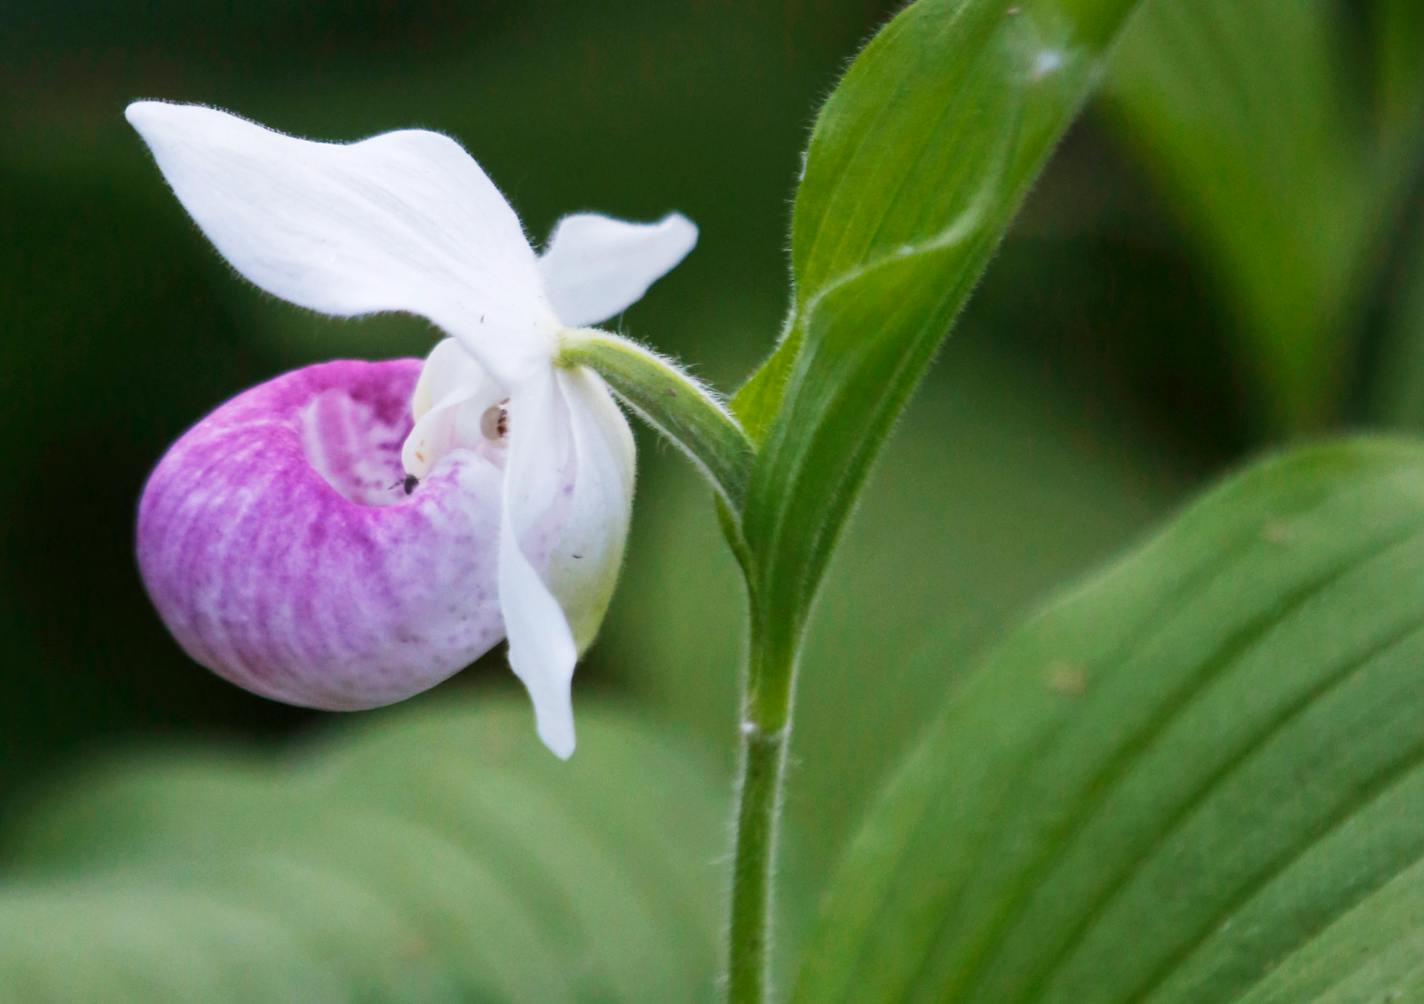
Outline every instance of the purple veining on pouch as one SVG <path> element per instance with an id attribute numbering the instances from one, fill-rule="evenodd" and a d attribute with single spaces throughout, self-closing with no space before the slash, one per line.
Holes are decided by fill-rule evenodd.
<path id="1" fill-rule="evenodd" d="M 199 422 L 171 447 L 147 482 L 139 510 L 137 551 L 144 582 L 165 623 L 191 657 L 229 680 L 260 694 L 295 704 L 331 710 L 354 710 L 395 702 L 439 683 L 503 640 L 496 581 L 502 450 L 453 450 L 408 494 L 404 489 L 400 447 L 411 426 L 408 403 L 422 363 L 417 359 L 383 362 L 335 361 L 291 372 L 240 394 Z"/>

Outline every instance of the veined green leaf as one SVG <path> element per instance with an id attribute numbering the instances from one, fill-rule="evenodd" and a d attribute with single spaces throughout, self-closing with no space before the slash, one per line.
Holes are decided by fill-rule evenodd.
<path id="1" fill-rule="evenodd" d="M 797 999 L 1022 1002 L 1401 1000 L 1420 991 L 1418 945 L 1424 937 L 1424 467 L 1424 447 L 1397 442 L 1354 441 L 1308 448 L 1258 465 L 1210 493 L 1153 541 L 1024 626 L 952 696 L 940 719 L 864 825 L 835 882 L 798 986 Z"/>
<path id="2" fill-rule="evenodd" d="M 782 344 L 733 402 L 750 435 L 761 443 L 744 510 L 754 616 L 774 648 L 793 649 L 829 556 L 867 470 L 1052 147 L 1071 121 L 1098 75 L 1106 49 L 1134 4 L 1132 0 L 920 0 L 896 16 L 862 52 L 820 114 L 807 155 L 792 222 L 793 303 Z"/>
<path id="3" fill-rule="evenodd" d="M 581 709 L 579 757 L 559 764 L 531 739 L 525 702 L 482 695 L 482 705 L 404 710 L 280 762 L 215 756 L 145 759 L 120 764 L 49 799 L 8 835 L 6 879 L 0 883 L 0 1000 L 586 1000 L 711 999 L 717 940 L 722 785 L 657 732 L 595 707 Z"/>

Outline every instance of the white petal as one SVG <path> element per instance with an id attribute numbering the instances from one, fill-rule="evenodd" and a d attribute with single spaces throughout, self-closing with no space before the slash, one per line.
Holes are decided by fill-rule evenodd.
<path id="1" fill-rule="evenodd" d="M 556 314 L 567 327 L 578 327 L 598 323 L 626 309 L 642 297 L 652 283 L 672 269 L 691 251 L 697 240 L 697 227 L 683 215 L 674 213 L 653 224 L 631 223 L 592 213 L 568 215 L 557 223 L 539 263 L 548 297 Z"/>
<path id="2" fill-rule="evenodd" d="M 175 194 L 219 251 L 247 279 L 280 298 L 325 313 L 347 316 L 384 311 L 407 311 L 423 315 L 458 338 L 496 375 L 509 381 L 550 352 L 558 325 L 545 297 L 536 259 L 510 206 L 481 169 L 457 143 L 442 134 L 417 130 L 391 132 L 347 145 L 300 140 L 203 106 L 138 101 L 127 108 L 127 117 L 148 144 Z"/>
<path id="3" fill-rule="evenodd" d="M 551 369 L 518 387 L 510 398 L 508 455 L 506 461 L 498 575 L 500 602 L 505 624 L 511 668 L 527 688 L 533 702 L 538 733 L 548 748 L 563 759 L 575 749 L 570 687 L 578 651 L 565 614 L 539 572 L 546 563 L 572 494 L 573 446 L 568 413 Z"/>
<path id="4" fill-rule="evenodd" d="M 614 591 L 628 533 L 634 487 L 635 451 L 631 429 L 601 378 L 588 369 L 560 370 L 557 375 L 569 415 L 576 466 L 572 501 L 545 575 L 566 614 L 580 653 L 592 643 Z"/>

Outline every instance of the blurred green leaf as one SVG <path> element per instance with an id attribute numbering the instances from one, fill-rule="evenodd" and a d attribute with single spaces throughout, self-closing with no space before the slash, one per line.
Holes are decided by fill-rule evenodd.
<path id="1" fill-rule="evenodd" d="M 822 110 L 813 133 L 793 214 L 792 255 L 795 290 L 792 313 L 778 351 L 739 394 L 733 405 L 761 446 L 743 514 L 753 612 L 769 651 L 792 652 L 836 540 L 868 469 L 1029 186 L 1095 81 L 1103 54 L 1132 5 L 1131 0 L 920 0 L 893 19 L 863 51 Z"/>
<path id="2" fill-rule="evenodd" d="M 1424 60 L 1419 57 L 1424 48 L 1424 6 L 1413 0 L 1378 0 L 1372 5 L 1373 45 L 1378 132 L 1377 139 L 1385 147 L 1385 156 L 1407 158 L 1412 156 L 1408 146 L 1419 141 L 1424 130 Z"/>
<path id="3" fill-rule="evenodd" d="M 1251 389 L 1259 426 L 1276 435 L 1320 427 L 1337 418 L 1359 375 L 1356 357 L 1363 318 L 1409 187 L 1424 152 L 1424 75 L 1419 72 L 1424 23 L 1415 0 L 1377 2 L 1374 45 L 1359 45 L 1335 0 L 1200 0 L 1191 4 L 1158 0 L 1147 5 L 1122 40 L 1109 91 L 1125 134 L 1167 190 L 1174 211 L 1197 242 L 1236 316 L 1237 364 Z"/>
<path id="4" fill-rule="evenodd" d="M 276 763 L 249 757 L 182 754 L 118 764 L 76 783 L 35 810 L 9 835 L 7 877 L 0 885 L 0 1000 L 626 1000 L 711 998 L 718 930 L 723 785 L 660 733 L 596 706 L 580 708 L 580 755 L 564 765 L 532 741 L 525 701 L 484 695 L 479 704 L 397 712 Z"/>
<path id="5" fill-rule="evenodd" d="M 1410 240 L 1388 287 L 1393 294 L 1383 312 L 1383 345 L 1372 397 L 1372 405 L 1376 416 L 1395 425 L 1424 430 L 1424 207 L 1417 207 L 1407 227 Z"/>
<path id="6" fill-rule="evenodd" d="M 1418 988 L 1418 942 L 1424 935 L 1424 731 L 1424 681 L 1417 670 L 1424 659 L 1424 450 L 1412 443 L 1356 441 L 1308 448 L 1258 465 L 1210 493 L 1146 546 L 1042 613 L 1012 637 L 950 700 L 936 725 L 866 822 L 833 886 L 798 988 L 799 1000 L 1170 1001 L 1389 999 L 1387 991 Z"/>

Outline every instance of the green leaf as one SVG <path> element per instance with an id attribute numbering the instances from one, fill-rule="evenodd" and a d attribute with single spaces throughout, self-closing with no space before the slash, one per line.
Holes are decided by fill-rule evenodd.
<path id="1" fill-rule="evenodd" d="M 1402 252 L 1397 272 L 1388 288 L 1393 292 L 1383 312 L 1383 334 L 1380 357 L 1372 390 L 1372 410 L 1376 418 L 1414 430 L 1424 429 L 1424 218 L 1417 218 L 1404 229 L 1407 242 Z"/>
<path id="2" fill-rule="evenodd" d="M 1416 992 L 1424 915 L 1424 676 L 1424 449 L 1414 444 L 1365 440 L 1312 447 L 1260 464 L 1205 496 L 1156 539 L 1028 622 L 953 695 L 938 722 L 867 819 L 832 888 L 797 990 L 797 1000 L 919 1000 L 1017 1002 L 1398 1000 L 1386 991 Z"/>
<path id="3" fill-rule="evenodd" d="M 896 16 L 863 51 L 822 110 L 813 132 L 791 224 L 794 300 L 782 344 L 732 403 L 750 435 L 761 443 L 744 508 L 754 620 L 776 662 L 794 648 L 831 551 L 866 473 L 1026 191 L 1094 83 L 1105 51 L 1133 4 L 1132 0 L 921 0 Z"/>
<path id="4" fill-rule="evenodd" d="M 1419 73 L 1423 21 L 1413 0 L 1377 2 L 1375 45 L 1358 45 L 1334 0 L 1196 0 L 1190 3 L 1159 0 L 1148 4 L 1124 36 L 1108 90 L 1122 131 L 1166 189 L 1171 208 L 1199 246 L 1234 315 L 1238 365 L 1252 391 L 1260 427 L 1275 434 L 1318 428 L 1337 418 L 1354 382 L 1359 322 L 1399 220 L 1411 178 L 1420 164 L 1424 74 Z M 1364 84 L 1375 81 L 1374 101 Z"/>
<path id="5" fill-rule="evenodd" d="M 1424 7 L 1412 0 L 1376 0 L 1372 11 L 1377 117 L 1385 142 L 1418 140 L 1424 127 L 1424 61 L 1419 60 L 1419 52 L 1424 43 Z M 1395 151 L 1386 151 L 1387 157 Z"/>
<path id="6" fill-rule="evenodd" d="M 1397 227 L 1391 264 L 1380 287 L 1381 338 L 1370 396 L 1370 418 L 1417 430 L 1424 427 L 1424 216 L 1411 211 Z M 1381 156 L 1398 161 L 1402 173 L 1414 165 L 1413 190 L 1416 197 L 1424 188 L 1424 61 L 1417 55 L 1424 50 L 1424 6 L 1409 0 L 1380 0 L 1374 18 L 1377 61 Z"/>
<path id="7" fill-rule="evenodd" d="M 397 712 L 279 762 L 227 755 L 148 757 L 111 767 L 50 798 L 9 834 L 7 879 L 0 885 L 0 1000 L 583 1000 L 710 999 L 717 946 L 723 785 L 661 734 L 597 707 L 581 707 L 579 756 L 564 765 L 533 741 L 525 702 L 482 695 L 480 704 Z"/>

